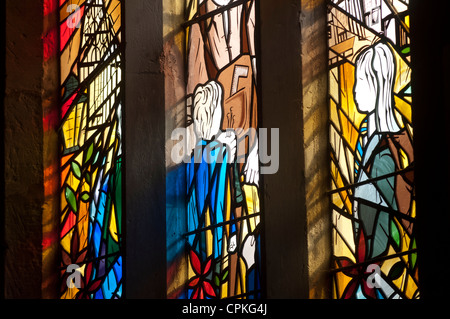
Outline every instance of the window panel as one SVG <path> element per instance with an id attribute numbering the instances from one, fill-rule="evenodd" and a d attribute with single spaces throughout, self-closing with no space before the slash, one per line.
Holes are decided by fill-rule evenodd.
<path id="1" fill-rule="evenodd" d="M 241 297 L 246 298 L 257 298 L 261 296 L 261 249 L 260 241 L 261 215 L 259 184 L 259 170 L 258 137 L 256 133 L 258 126 L 257 76 L 255 48 L 255 0 L 187 0 L 186 4 L 187 78 L 186 96 L 188 117 L 187 127 L 191 137 L 191 160 L 186 165 L 187 187 L 187 224 L 188 270 L 187 297 L 192 299 Z"/>
<path id="2" fill-rule="evenodd" d="M 120 40 L 121 28 L 121 1 L 85 0 L 87 1 L 67 0 L 60 3 L 60 21 L 61 119 L 61 222 L 60 231 L 62 285 L 61 290 L 61 298 L 70 298 L 114 299 L 122 296 L 122 168 L 122 71 L 122 52 Z M 80 279 L 79 283 L 74 279 L 77 275 Z"/>
<path id="3" fill-rule="evenodd" d="M 412 125 L 411 72 L 408 1 L 370 0 L 333 0 L 328 2 L 329 87 L 330 131 L 331 191 L 333 238 L 333 297 L 338 298 L 419 298 L 416 244 L 414 224 L 415 218 L 413 130 Z"/>

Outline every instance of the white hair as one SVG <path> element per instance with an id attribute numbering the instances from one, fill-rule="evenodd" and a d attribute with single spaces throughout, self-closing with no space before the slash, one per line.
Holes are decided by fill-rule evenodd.
<path id="1" fill-rule="evenodd" d="M 213 136 L 217 133 L 220 128 L 222 114 L 221 111 L 221 105 L 223 93 L 222 92 L 222 87 L 216 81 L 210 81 L 203 85 L 198 85 L 194 92 L 193 113 L 194 129 L 197 137 L 206 140 L 211 140 Z"/>
<path id="2" fill-rule="evenodd" d="M 396 71 L 396 66 L 392 51 L 386 44 L 380 42 L 366 49 L 359 55 L 356 61 L 356 71 L 365 75 L 370 87 L 376 91 L 377 99 L 375 108 L 376 118 L 376 128 L 378 132 L 399 132 L 400 128 L 395 117 L 393 106 L 394 102 L 393 89 Z"/>

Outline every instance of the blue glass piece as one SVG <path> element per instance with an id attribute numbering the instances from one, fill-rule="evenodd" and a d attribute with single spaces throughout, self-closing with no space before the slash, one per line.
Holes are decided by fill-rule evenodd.
<path id="1" fill-rule="evenodd" d="M 119 283 L 122 278 L 122 256 L 119 256 L 116 262 L 114 263 L 113 268 L 115 275 L 117 279 L 117 283 L 118 281 Z"/>
<path id="2" fill-rule="evenodd" d="M 116 277 L 114 271 L 109 271 L 108 275 L 107 276 L 102 285 L 102 289 L 104 294 L 104 297 L 107 299 L 112 299 L 114 293 L 117 288 L 117 282 Z"/>
<path id="3" fill-rule="evenodd" d="M 103 294 L 102 289 L 98 289 L 94 295 L 94 299 L 104 299 L 104 298 Z"/>
<path id="4" fill-rule="evenodd" d="M 94 228 L 92 241 L 94 246 L 94 256 L 97 257 L 99 256 L 100 251 L 101 233 L 101 229 L 98 223 L 94 223 Z"/>
<path id="5" fill-rule="evenodd" d="M 356 293 L 356 299 L 367 299 L 362 292 L 361 285 L 359 285 Z"/>

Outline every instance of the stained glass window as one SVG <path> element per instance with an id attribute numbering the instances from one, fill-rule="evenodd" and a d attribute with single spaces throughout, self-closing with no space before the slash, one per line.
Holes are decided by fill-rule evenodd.
<path id="1" fill-rule="evenodd" d="M 122 90 L 121 7 L 121 0 L 60 0 L 60 68 L 61 90 L 61 161 L 60 165 L 61 178 L 60 233 L 62 286 L 61 291 L 61 298 L 76 298 L 109 299 L 120 298 L 122 294 L 122 265 L 123 261 L 122 246 L 122 123 L 123 106 Z"/>
<path id="2" fill-rule="evenodd" d="M 414 165 L 411 85 L 410 30 L 409 0 L 333 0 L 328 3 L 329 90 L 331 170 L 332 184 L 331 198 L 333 235 L 333 298 L 374 298 L 378 299 L 393 298 L 419 298 L 419 291 L 415 227 Z"/>
<path id="3" fill-rule="evenodd" d="M 255 45 L 255 20 L 256 0 L 186 0 L 186 8 L 187 72 L 187 127 L 191 137 L 191 159 L 186 165 L 187 187 L 187 221 L 188 231 L 185 235 L 187 241 L 188 269 L 187 297 L 192 299 L 237 297 L 244 298 L 257 298 L 261 296 L 261 250 L 260 227 L 261 213 L 260 204 L 258 138 L 256 131 L 258 127 L 257 77 Z"/>

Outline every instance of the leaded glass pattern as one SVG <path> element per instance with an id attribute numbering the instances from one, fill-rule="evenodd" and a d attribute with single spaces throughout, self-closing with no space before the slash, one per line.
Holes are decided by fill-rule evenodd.
<path id="1" fill-rule="evenodd" d="M 333 298 L 383 299 L 418 298 L 419 294 L 416 242 L 414 225 L 416 216 L 414 186 L 414 165 L 411 85 L 410 29 L 409 0 L 333 0 L 328 2 L 329 91 L 331 176 L 332 180 L 330 193 L 332 209 L 333 243 Z"/>
<path id="2" fill-rule="evenodd" d="M 186 164 L 187 188 L 187 223 L 188 231 L 185 235 L 187 243 L 188 270 L 187 297 L 193 299 L 222 298 L 259 298 L 261 294 L 261 209 L 260 204 L 258 138 L 255 132 L 258 126 L 257 78 L 255 44 L 255 18 L 257 0 L 186 0 L 186 8 L 187 74 L 186 100 L 187 104 L 187 127 L 191 137 L 191 161 Z"/>
<path id="3" fill-rule="evenodd" d="M 62 279 L 61 298 L 113 299 L 122 297 L 122 269 L 123 265 L 122 238 L 122 173 L 123 169 L 122 140 L 122 118 L 123 108 L 122 69 L 123 57 L 121 45 L 122 28 L 121 23 L 121 12 L 122 0 L 60 0 L 60 37 L 61 123 L 60 127 L 61 141 L 61 160 L 60 164 L 61 184 L 60 224 L 61 272 Z M 78 272 L 81 280 L 68 284 L 73 271 Z"/>

